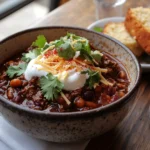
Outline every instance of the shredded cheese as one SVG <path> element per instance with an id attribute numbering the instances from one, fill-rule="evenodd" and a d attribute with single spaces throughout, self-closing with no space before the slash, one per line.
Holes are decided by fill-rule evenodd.
<path id="1" fill-rule="evenodd" d="M 44 56 L 48 50 L 53 50 L 55 47 L 55 45 L 52 45 L 48 47 L 41 55 L 36 58 L 35 63 L 41 65 L 41 69 L 40 67 L 39 70 L 44 70 L 51 73 L 55 75 L 57 74 L 57 75 L 61 72 L 67 71 L 69 70 L 76 69 L 76 71 L 80 72 L 87 69 L 87 68 L 91 68 L 90 69 L 98 72 L 101 78 L 100 82 L 101 82 L 107 85 L 111 85 L 112 87 L 112 83 L 111 83 L 105 79 L 102 75 L 102 73 L 106 73 L 107 71 L 107 69 L 102 69 L 104 68 L 97 67 L 90 65 L 88 61 L 82 61 L 76 58 L 75 58 L 71 61 L 67 61 L 60 57 L 56 54 L 51 54 L 48 58 L 44 57 Z M 74 45 L 78 42 L 86 42 L 86 40 L 85 39 L 81 39 L 75 40 L 73 39 L 72 34 L 70 38 L 71 40 L 71 46 L 75 51 L 75 49 Z M 96 64 L 98 64 L 97 61 L 96 62 L 94 58 L 93 61 Z M 67 77 L 67 73 L 66 76 L 64 73 L 64 78 Z M 53 42 L 49 42 L 52 44 L 53 44 Z M 95 86 L 96 88 L 96 85 Z"/>
<path id="2" fill-rule="evenodd" d="M 71 103 L 63 93 L 61 91 L 61 95 L 69 106 Z"/>
<path id="3" fill-rule="evenodd" d="M 51 56 L 47 58 L 45 57 L 44 56 L 44 52 L 43 54 L 39 56 L 35 59 L 35 63 L 41 65 L 41 69 L 40 67 L 39 70 L 44 70 L 51 73 L 55 75 L 59 74 L 61 72 L 70 70 L 75 69 L 76 69 L 76 71 L 80 72 L 86 70 L 87 68 L 91 68 L 90 69 L 98 72 L 101 78 L 100 82 L 105 83 L 103 84 L 108 85 L 112 86 L 113 84 L 106 80 L 102 75 L 102 73 L 106 73 L 107 71 L 107 69 L 102 68 L 93 66 L 89 64 L 85 61 L 82 61 L 78 59 L 74 59 L 71 61 L 64 60 L 64 59 L 60 57 L 56 54 L 49 55 Z M 57 77 L 59 78 L 63 78 L 64 80 L 67 76 L 67 72 L 65 75 L 64 73 L 64 77 Z"/>

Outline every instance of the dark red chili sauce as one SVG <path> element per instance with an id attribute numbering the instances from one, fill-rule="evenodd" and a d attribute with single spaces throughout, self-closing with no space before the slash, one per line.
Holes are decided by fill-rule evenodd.
<path id="1" fill-rule="evenodd" d="M 37 77 L 32 78 L 30 81 L 25 80 L 24 75 L 18 76 L 20 77 L 15 76 L 15 77 L 11 79 L 7 76 L 6 72 L 7 68 L 11 65 L 18 65 L 21 60 L 22 55 L 19 55 L 19 56 L 8 61 L 4 64 L 0 71 L 1 75 L 0 76 L 0 94 L 9 100 L 19 105 L 30 108 L 31 109 L 44 111 L 55 112 L 67 112 L 80 111 L 84 111 L 88 110 L 107 105 L 117 100 L 122 97 L 128 92 L 129 80 L 127 73 L 123 65 L 117 60 L 109 54 L 107 53 L 103 53 L 104 55 L 102 58 L 100 67 L 103 68 L 107 68 L 108 72 L 102 75 L 110 82 L 113 83 L 113 86 L 109 86 L 102 83 L 98 83 L 100 84 L 94 89 L 89 89 L 88 87 L 84 86 L 83 88 L 72 91 L 64 91 L 63 89 L 63 92 L 67 98 L 71 101 L 71 105 L 67 105 L 67 104 L 64 99 L 60 96 L 55 100 L 53 101 L 49 101 L 45 99 L 41 91 L 39 84 L 39 78 Z"/>

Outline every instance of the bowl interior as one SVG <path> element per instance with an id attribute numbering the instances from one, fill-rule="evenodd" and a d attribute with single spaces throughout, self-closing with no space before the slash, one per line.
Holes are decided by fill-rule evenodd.
<path id="1" fill-rule="evenodd" d="M 120 61 L 124 65 L 128 72 L 129 77 L 131 82 L 129 88 L 130 91 L 133 88 L 139 77 L 140 68 L 136 58 L 135 57 L 129 49 L 116 40 L 107 36 L 107 35 L 100 34 L 92 31 L 78 28 L 66 27 L 44 27 L 42 28 L 31 29 L 29 30 L 20 32 L 11 36 L 0 42 L 0 53 L 1 51 L 0 60 L 0 64 L 2 64 L 8 59 L 9 59 L 17 54 L 22 52 L 29 47 L 32 43 L 37 37 L 37 36 L 42 34 L 46 37 L 48 41 L 51 41 L 60 38 L 61 36 L 65 36 L 67 32 L 73 33 L 86 38 L 91 42 L 96 49 L 110 53 L 112 55 Z"/>

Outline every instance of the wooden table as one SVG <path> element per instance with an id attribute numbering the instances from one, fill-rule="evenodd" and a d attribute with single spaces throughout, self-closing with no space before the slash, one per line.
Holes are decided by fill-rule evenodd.
<path id="1" fill-rule="evenodd" d="M 145 74 L 143 74 L 138 94 L 135 103 L 133 104 L 133 108 L 123 122 L 119 125 L 113 130 L 103 135 L 91 140 L 87 147 L 86 146 L 86 150 L 150 150 L 150 113 L 149 109 L 150 101 L 150 80 L 149 73 Z M 50 13 L 37 24 L 35 25 L 40 26 L 63 25 L 76 26 L 81 27 L 85 27 L 85 28 L 93 22 L 95 21 L 95 7 L 93 1 L 94 0 L 71 0 L 71 1 L 62 6 Z M 129 6 L 135 7 L 135 3 L 137 7 L 138 6 L 142 5 L 143 6 L 147 6 L 148 4 L 148 0 L 136 0 L 128 1 L 124 7 L 125 11 Z"/>

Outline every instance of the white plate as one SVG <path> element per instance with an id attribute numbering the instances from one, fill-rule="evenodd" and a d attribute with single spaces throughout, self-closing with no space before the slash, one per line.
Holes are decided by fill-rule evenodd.
<path id="1" fill-rule="evenodd" d="M 112 22 L 123 22 L 125 18 L 123 17 L 110 17 L 112 18 L 107 18 L 99 20 L 93 23 L 87 27 L 89 29 L 94 31 L 93 28 L 95 27 L 99 27 L 103 28 L 107 23 Z"/>
<path id="2" fill-rule="evenodd" d="M 108 18 L 105 18 L 97 21 L 93 23 L 87 27 L 89 30 L 93 30 L 94 32 L 94 27 L 99 27 L 104 28 L 105 25 L 110 22 L 123 22 L 125 18 L 123 17 L 112 17 Z M 150 56 L 146 54 L 144 54 L 138 58 L 141 65 L 143 71 L 146 72 L 150 72 Z"/>

